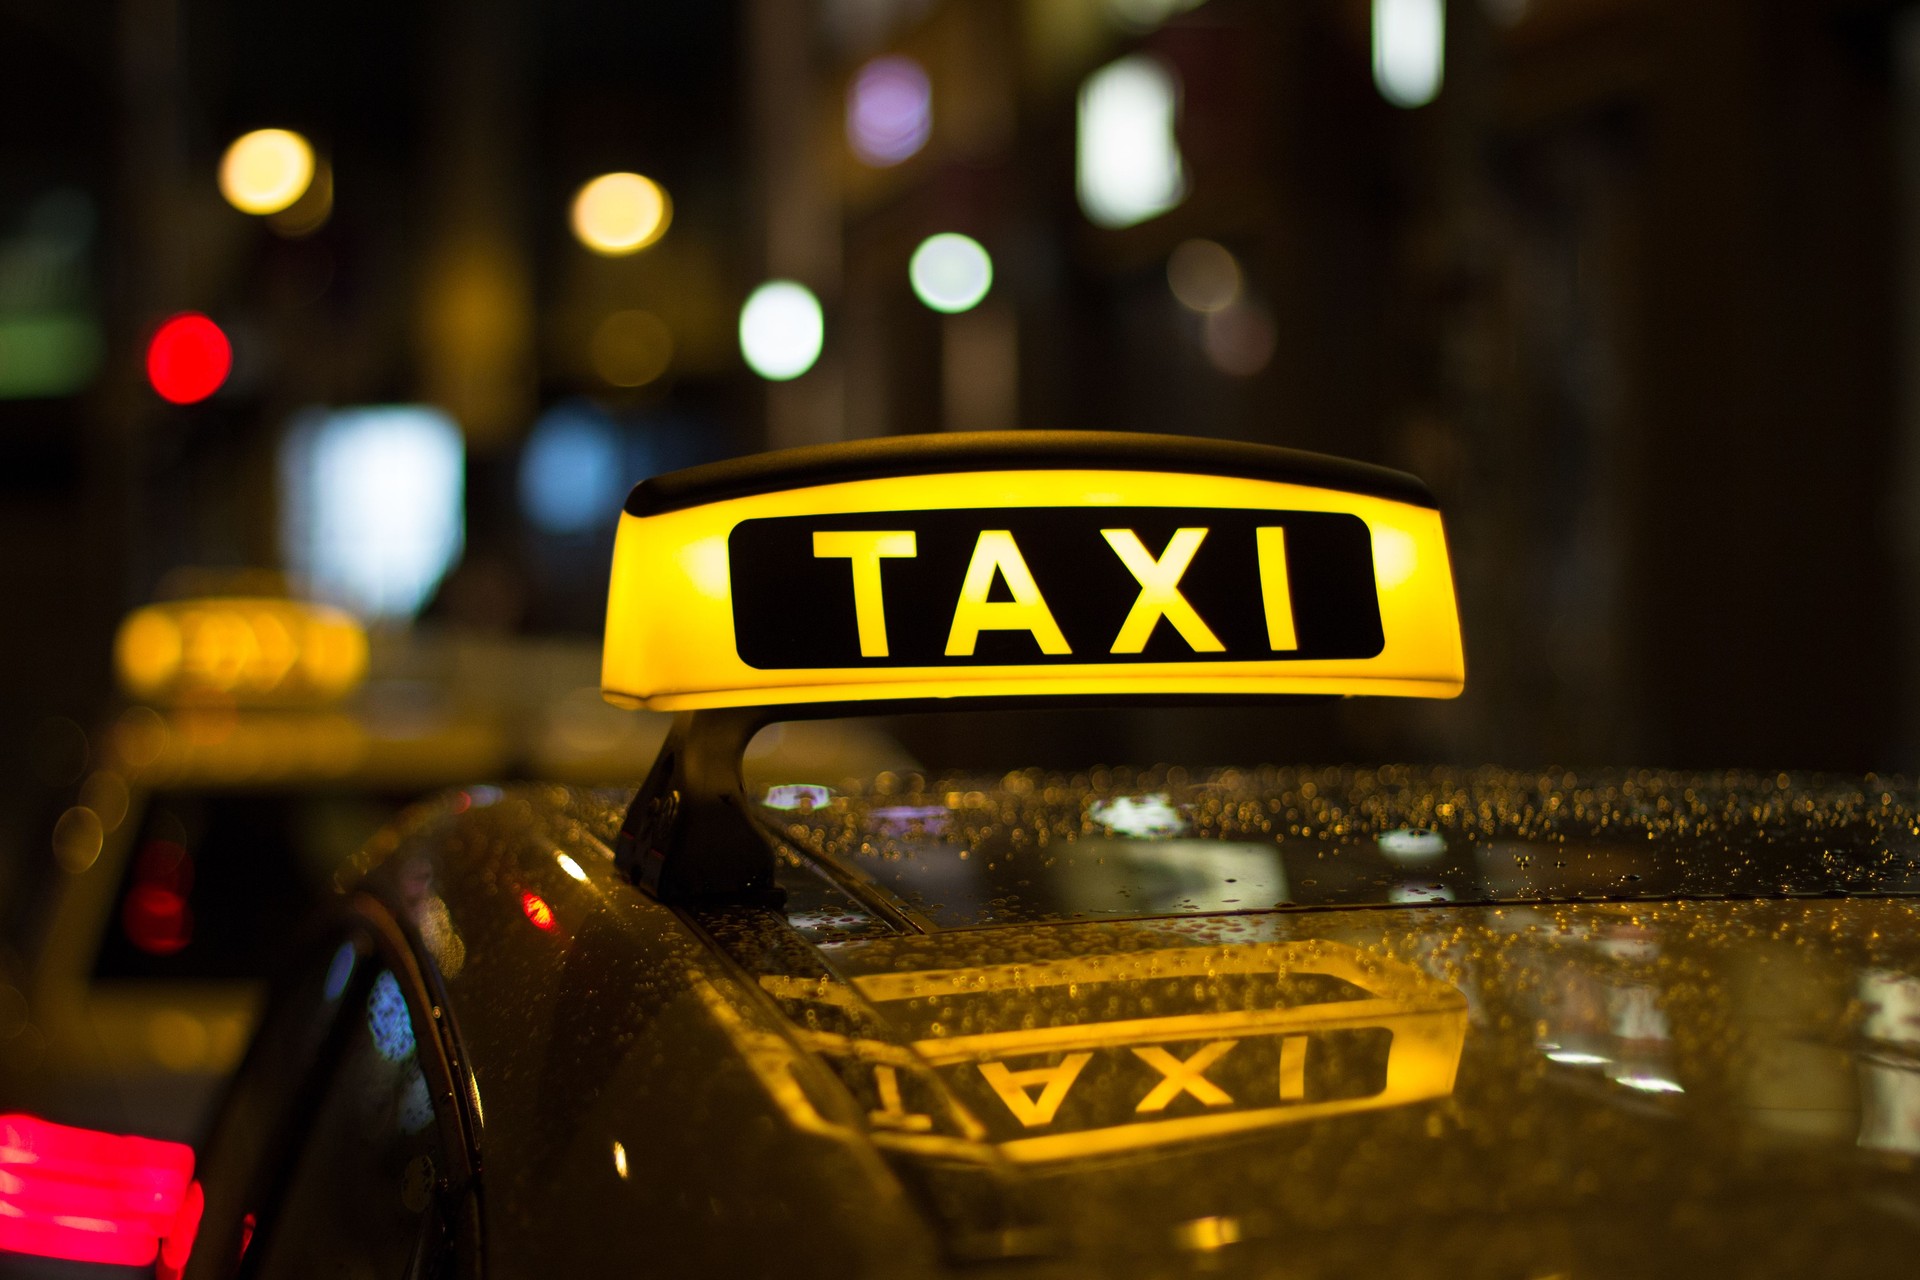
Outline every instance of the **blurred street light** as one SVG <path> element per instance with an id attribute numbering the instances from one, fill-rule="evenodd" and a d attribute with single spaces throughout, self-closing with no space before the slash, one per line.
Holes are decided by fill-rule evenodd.
<path id="1" fill-rule="evenodd" d="M 925 72 L 915 60 L 899 54 L 874 58 L 860 69 L 849 87 L 846 114 L 846 128 L 849 144 L 862 161 L 877 168 L 899 164 L 921 150 L 930 136 L 932 112 L 930 83 Z"/>
<path id="2" fill-rule="evenodd" d="M 281 129 L 261 129 L 243 135 L 230 145 L 221 161 L 218 178 L 222 194 L 233 207 L 247 214 L 270 215 L 288 208 L 306 192 L 315 172 L 315 157 L 310 143 L 298 133 Z"/>
<path id="3" fill-rule="evenodd" d="M 917 248 L 910 261 L 909 276 L 914 291 L 921 301 L 933 310 L 950 314 L 964 312 L 976 306 L 986 295 L 992 285 L 993 273 L 991 258 L 984 247 L 970 237 L 956 233 L 941 233 L 928 238 Z"/>
<path id="4" fill-rule="evenodd" d="M 1236 377 L 1250 377 L 1265 368 L 1272 358 L 1277 342 L 1276 326 L 1270 312 L 1256 300 L 1242 299 L 1227 307 L 1207 314 L 1203 330 L 1202 343 L 1209 362 L 1220 372 Z"/>
<path id="5" fill-rule="evenodd" d="M 821 353 L 824 339 L 824 320 L 819 302 L 807 287 L 792 281 L 778 280 L 762 284 L 750 295 L 742 309 L 739 324 L 739 337 L 744 359 L 757 374 L 772 381 L 784 381 L 798 377 L 812 367 Z"/>
<path id="6" fill-rule="evenodd" d="M 672 333 L 658 317 L 644 310 L 631 309 L 613 312 L 597 326 L 590 341 L 589 356 L 594 369 L 609 384 L 621 387 L 638 387 L 654 381 L 667 370 L 673 353 Z"/>
<path id="7" fill-rule="evenodd" d="M 616 517 L 632 476 L 626 474 L 621 437 L 615 424 L 587 401 L 565 401 L 546 412 L 533 428 L 522 455 L 519 477 L 519 500 L 530 521 L 544 533 L 572 535 L 608 528 Z"/>
<path id="8" fill-rule="evenodd" d="M 577 238 L 591 251 L 604 256 L 622 256 L 639 251 L 656 242 L 666 231 L 671 221 L 671 201 L 659 184 L 637 173 L 620 172 L 601 175 L 587 182 L 578 192 L 572 205 L 572 226 Z"/>
<path id="9" fill-rule="evenodd" d="M 1444 70 L 1445 0 L 1373 0 L 1372 42 L 1373 74 L 1377 88 L 1389 103 L 1405 108 L 1420 107 L 1435 99 L 1441 86 Z"/>
<path id="10" fill-rule="evenodd" d="M 1105 0 L 1104 9 L 1108 17 L 1117 25 L 1126 30 L 1143 33 L 1155 29 L 1172 16 L 1197 8 L 1205 0 Z"/>
<path id="11" fill-rule="evenodd" d="M 1179 89 L 1172 70 L 1150 55 L 1137 54 L 1116 61 L 1090 75 L 1081 88 L 1078 105 L 1077 192 L 1084 213 L 1099 227 L 1120 228 L 1146 221 L 1178 205 L 1186 193 L 1186 176 L 1175 133 Z"/>
<path id="12" fill-rule="evenodd" d="M 1203 314 L 1217 312 L 1229 306 L 1240 296 L 1242 283 L 1241 269 L 1232 253 L 1214 241 L 1195 238 L 1183 243 L 1175 249 L 1168 262 L 1168 283 L 1177 300 L 1189 309 Z"/>
<path id="13" fill-rule="evenodd" d="M 266 220 L 271 229 L 284 237 L 297 238 L 310 234 L 325 224 L 332 213 L 334 192 L 331 166 L 323 157 L 315 160 L 312 177 L 305 190 L 296 200 L 278 212 L 268 215 Z"/>
<path id="14" fill-rule="evenodd" d="M 279 459 L 281 543 L 288 565 L 315 596 L 338 601 L 371 618 L 409 618 L 420 609 L 464 548 L 466 448 L 459 426 L 438 407 L 399 404 L 310 411 L 298 417 L 283 440 Z"/>
<path id="15" fill-rule="evenodd" d="M 191 404 L 209 398 L 224 384 L 233 364 L 231 346 L 226 334 L 207 316 L 190 312 L 177 315 L 163 323 L 151 338 L 145 362 L 152 387 L 163 399 L 176 404 Z"/>

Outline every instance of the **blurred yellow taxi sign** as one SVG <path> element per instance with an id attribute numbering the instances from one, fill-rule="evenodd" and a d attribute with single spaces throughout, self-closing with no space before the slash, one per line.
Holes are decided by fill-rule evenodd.
<path id="1" fill-rule="evenodd" d="M 224 597 L 160 603 L 137 609 L 122 622 L 115 640 L 116 672 L 125 693 L 143 701 L 162 702 L 211 696 L 243 704 L 283 704 L 332 701 L 354 690 L 366 676 L 367 640 L 362 626 L 351 616 L 333 608 L 269 597 Z"/>
<path id="2" fill-rule="evenodd" d="M 658 710 L 964 697 L 1371 695 L 1455 697 L 1464 685 L 1462 645 L 1442 519 L 1425 487 L 1406 474 L 1284 449 L 1187 438 L 1064 431 L 922 436 L 788 451 L 661 476 L 637 486 L 618 525 L 601 682 L 609 700 Z"/>

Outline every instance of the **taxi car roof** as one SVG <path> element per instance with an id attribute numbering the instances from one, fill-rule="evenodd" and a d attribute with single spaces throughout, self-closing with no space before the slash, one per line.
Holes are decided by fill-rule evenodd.
<path id="1" fill-rule="evenodd" d="M 1275 446 L 1167 435 L 1069 431 L 1024 431 L 896 436 L 799 448 L 720 461 L 649 478 L 635 486 L 624 505 L 627 515 L 648 516 L 716 501 L 802 487 L 898 475 L 908 466 L 920 474 L 977 471 L 987 450 L 1003 469 L 1140 468 L 1290 482 L 1388 498 L 1427 508 L 1437 505 L 1427 486 L 1414 475 L 1374 465 Z"/>
<path id="2" fill-rule="evenodd" d="M 753 905 L 669 908 L 625 884 L 610 861 L 622 795 L 532 786 L 457 795 L 416 811 L 368 851 L 369 889 L 407 921 L 439 974 L 434 1000 L 484 1107 L 490 1266 L 614 1265 L 642 1244 L 668 1270 L 792 1254 L 791 1274 L 932 1272 L 939 1261 L 1012 1254 L 1048 1268 L 1070 1259 L 1103 1276 L 1185 1273 L 1213 1261 L 1342 1275 L 1362 1264 L 1411 1275 L 1578 1272 L 1685 1275 L 1737 1256 L 1752 1275 L 1871 1274 L 1920 1232 L 1890 1209 L 1912 1166 L 1888 1120 L 1835 1084 L 1903 1033 L 1858 1017 L 1855 989 L 1920 972 L 1912 901 L 1740 901 L 1795 890 L 1771 877 L 1695 881 L 1713 902 L 1632 902 L 1638 883 L 1612 884 L 1607 902 L 1405 905 L 1127 919 L 991 919 L 1001 927 L 926 931 L 876 915 L 845 931 Z M 1852 868 L 1808 892 L 1913 892 L 1915 793 L 1904 782 L 1631 773 L 1606 777 L 1388 769 L 1243 771 L 1222 796 L 1291 801 L 1300 823 L 1331 855 L 1427 817 L 1430 828 L 1486 848 L 1524 831 L 1541 851 L 1659 846 L 1687 863 L 1731 869 L 1774 848 L 1841 850 Z M 1062 1113 L 1065 1140 L 1031 1147 L 1020 1124 L 968 1138 L 893 1131 L 830 1084 L 848 1054 L 894 1072 L 931 1071 L 994 1105 L 980 1079 L 996 1062 L 1029 1072 L 994 1087 L 1037 1112 L 1036 1086 L 1080 1053 L 1095 1057 L 1065 1106 L 1121 1103 L 1122 1116 Z M 1254 1113 L 1244 1128 L 1224 1127 L 1272 1066 L 1256 1052 L 1266 1031 L 1346 1037 L 1364 1075 L 1369 1017 L 1418 1054 L 1352 1100 Z M 846 884 L 817 818 L 873 811 L 838 798 L 817 816 L 787 814 L 783 884 L 824 867 Z M 1165 1144 L 1134 1123 L 1138 1093 L 1156 1079 L 1176 1085 Z M 960 800 L 956 816 L 992 820 L 1036 779 L 1022 773 Z M 1115 772 L 1046 800 L 1061 810 L 1169 777 Z M 1180 1126 L 1214 1111 L 1183 1087 L 1233 1092 L 1212 1142 Z M 1137 1012 L 1151 999 L 1193 1028 L 1144 1038 Z M 668 1209 L 685 1231 L 628 1233 L 643 1204 Z M 548 924 L 521 914 L 521 890 L 550 903 Z M 608 1163 L 608 1142 L 624 1142 L 619 1178 Z"/>

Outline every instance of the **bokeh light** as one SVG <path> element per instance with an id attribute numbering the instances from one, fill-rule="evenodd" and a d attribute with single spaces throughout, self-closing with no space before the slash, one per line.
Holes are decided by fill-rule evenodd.
<path id="1" fill-rule="evenodd" d="M 70 874 L 81 874 L 92 867 L 103 847 L 105 829 L 99 815 L 86 806 L 75 806 L 66 810 L 56 823 L 52 838 L 55 857 L 60 866 Z"/>
<path id="2" fill-rule="evenodd" d="M 551 931 L 555 925 L 555 917 L 552 907 L 542 896 L 532 891 L 527 891 L 522 894 L 521 905 L 526 918 L 537 928 L 543 931 Z"/>
<path id="3" fill-rule="evenodd" d="M 339 601 L 370 617 L 409 617 L 421 607 L 463 550 L 465 525 L 465 441 L 457 424 L 441 410 L 423 405 L 385 405 L 316 412 L 303 417 L 289 433 L 280 453 L 282 547 L 290 566 L 318 596 Z"/>
<path id="4" fill-rule="evenodd" d="M 672 334 L 663 321 L 647 310 L 630 309 L 612 312 L 596 328 L 589 343 L 589 356 L 595 372 L 610 385 L 621 387 L 638 387 L 657 380 L 669 367 L 673 351 Z"/>
<path id="5" fill-rule="evenodd" d="M 1197 8 L 1205 0 L 1104 0 L 1103 8 L 1110 20 L 1125 30 L 1142 33 L 1155 29 L 1172 16 Z"/>
<path id="6" fill-rule="evenodd" d="M 623 466 L 623 443 L 617 425 L 585 401 L 566 401 L 547 411 L 533 428 L 522 455 L 519 482 L 520 502 L 530 521 L 542 531 L 562 535 L 611 530 L 631 478 Z"/>
<path id="7" fill-rule="evenodd" d="M 846 111 L 846 128 L 849 145 L 862 161 L 877 168 L 899 164 L 919 151 L 929 139 L 932 119 L 931 88 L 926 73 L 916 61 L 900 54 L 874 58 L 859 69 L 849 87 Z"/>
<path id="8" fill-rule="evenodd" d="M 90 774 L 80 791 L 80 803 L 98 816 L 104 830 L 109 833 L 117 829 L 126 817 L 131 803 L 131 794 L 124 779 L 115 771 L 102 769 Z"/>
<path id="9" fill-rule="evenodd" d="M 1183 243 L 1175 249 L 1168 262 L 1168 279 L 1171 290 L 1181 304 L 1195 312 L 1210 313 L 1225 309 L 1239 298 L 1242 285 L 1241 268 L 1232 253 L 1214 241 L 1195 238 Z"/>
<path id="10" fill-rule="evenodd" d="M 917 248 L 910 261 L 909 276 L 914 291 L 921 301 L 931 309 L 945 313 L 961 313 L 977 305 L 986 295 L 992 285 L 993 271 L 990 255 L 976 240 L 958 233 L 941 233 L 928 238 Z"/>
<path id="11" fill-rule="evenodd" d="M 1203 333 L 1203 346 L 1210 363 L 1221 372 L 1236 377 L 1249 377 L 1263 370 L 1271 360 L 1277 341 L 1276 328 L 1271 315 L 1265 307 L 1254 301 L 1244 299 L 1223 309 L 1207 315 Z"/>
<path id="12" fill-rule="evenodd" d="M 289 207 L 306 192 L 315 172 L 315 157 L 309 142 L 299 134 L 285 129 L 260 129 L 241 136 L 229 146 L 220 164 L 218 179 L 220 190 L 229 203 L 242 212 L 257 215 L 274 214 Z"/>
<path id="13" fill-rule="evenodd" d="M 751 294 L 742 308 L 739 324 L 739 338 L 744 358 L 755 373 L 770 380 L 783 381 L 800 376 L 813 366 L 821 352 L 824 340 L 824 321 L 820 304 L 811 291 L 795 281 L 777 280 L 762 284 Z"/>
<path id="14" fill-rule="evenodd" d="M 232 366 L 232 347 L 225 333 L 206 315 L 189 312 L 172 317 L 161 325 L 149 343 L 146 365 L 152 387 L 163 399 L 176 404 L 188 404 L 207 399 L 225 383 Z"/>
<path id="15" fill-rule="evenodd" d="M 288 238 L 300 238 L 317 230 L 327 222 L 333 210 L 334 186 L 331 166 L 323 157 L 316 160 L 312 178 L 301 196 L 285 208 L 267 217 L 267 224 L 275 233 Z"/>
<path id="16" fill-rule="evenodd" d="M 664 235 L 671 221 L 671 202 L 665 191 L 655 182 L 637 173 L 623 172 L 600 175 L 586 183 L 578 192 L 572 205 L 572 226 L 578 240 L 593 252 L 606 256 L 625 256 L 647 247 Z"/>
<path id="17" fill-rule="evenodd" d="M 1174 132 L 1179 98 L 1178 84 L 1171 69 L 1150 55 L 1135 54 L 1112 63 L 1088 76 L 1079 95 L 1076 178 L 1078 199 L 1088 219 L 1101 227 L 1120 228 L 1151 219 L 1176 206 L 1186 194 L 1186 174 Z"/>
<path id="18" fill-rule="evenodd" d="M 1372 66 L 1375 85 L 1386 100 L 1403 108 L 1420 107 L 1436 98 L 1443 80 L 1445 9 L 1444 0 L 1373 0 L 1372 37 Z"/>

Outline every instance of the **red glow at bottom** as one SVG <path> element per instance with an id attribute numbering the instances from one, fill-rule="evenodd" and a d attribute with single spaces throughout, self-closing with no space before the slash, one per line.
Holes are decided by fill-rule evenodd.
<path id="1" fill-rule="evenodd" d="M 160 1256 L 163 1241 L 186 1225 L 188 1238 L 177 1249 L 183 1264 L 198 1217 L 198 1184 L 188 1191 L 195 1156 L 187 1145 L 57 1125 L 27 1115 L 0 1115 L 0 1250 L 85 1262 L 144 1265 Z M 188 1225 L 189 1200 L 194 1210 Z"/>
<path id="2" fill-rule="evenodd" d="M 200 1182 L 194 1181 L 189 1185 L 173 1222 L 159 1246 L 155 1280 L 180 1280 L 191 1254 L 204 1209 L 204 1196 Z"/>
<path id="3" fill-rule="evenodd" d="M 544 931 L 549 931 L 554 927 L 555 921 L 552 908 L 539 894 L 527 890 L 522 896 L 523 910 L 530 922 Z"/>

